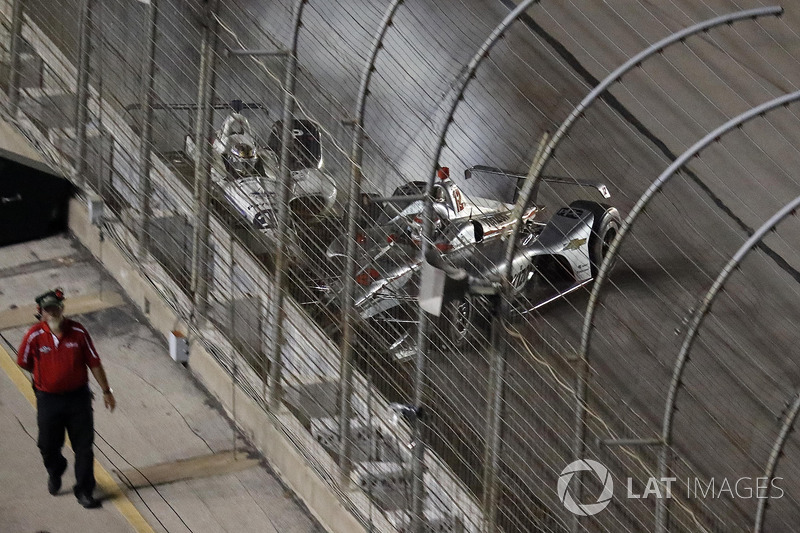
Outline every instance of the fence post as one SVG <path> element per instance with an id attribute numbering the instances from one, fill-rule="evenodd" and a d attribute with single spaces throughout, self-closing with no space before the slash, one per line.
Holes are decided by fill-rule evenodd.
<path id="1" fill-rule="evenodd" d="M 20 51 L 22 40 L 21 34 L 23 19 L 23 6 L 24 0 L 14 0 L 12 8 L 12 14 L 10 34 L 10 44 L 9 46 L 10 64 L 8 92 L 9 102 L 9 112 L 12 119 L 16 117 L 19 102 L 20 68 Z"/>
<path id="2" fill-rule="evenodd" d="M 688 363 L 693 345 L 700 328 L 717 295 L 730 275 L 753 248 L 760 244 L 764 236 L 782 220 L 793 213 L 800 205 L 800 196 L 786 205 L 756 231 L 742 246 L 725 266 L 695 310 L 689 323 L 687 333 L 673 367 L 673 373 L 665 403 L 661 438 L 663 446 L 658 458 L 657 475 L 661 480 L 668 475 L 671 455 L 673 421 L 677 396 L 682 382 L 682 375 Z M 715 142 L 724 134 L 737 128 L 749 120 L 762 115 L 768 111 L 800 99 L 800 91 L 771 100 L 737 116 L 710 133 L 681 156 L 654 184 L 636 205 L 642 204 L 641 210 L 634 208 L 633 215 L 637 214 L 644 208 L 644 204 L 676 170 L 710 143 Z M 656 533 L 666 533 L 669 514 L 669 498 L 658 498 L 656 502 Z M 620 234 L 618 242 L 625 236 Z"/>
<path id="3" fill-rule="evenodd" d="M 479 48 L 465 68 L 455 84 L 456 90 L 450 102 L 449 110 L 444 120 L 440 123 L 435 152 L 432 159 L 431 171 L 426 184 L 424 208 L 422 219 L 423 225 L 420 254 L 424 261 L 425 254 L 430 246 L 433 233 L 433 218 L 432 193 L 435 179 L 440 165 L 439 159 L 445 143 L 445 139 L 457 107 L 463 96 L 467 86 L 474 77 L 478 67 L 489 54 L 491 50 L 511 25 L 533 4 L 539 0 L 522 0 L 495 28 Z M 420 451 L 414 454 L 412 467 L 413 475 L 412 498 L 413 496 L 412 533 L 422 533 L 424 526 L 423 506 L 424 500 L 424 455 L 422 451 L 421 429 L 422 421 L 418 418 L 413 427 L 415 440 Z M 421 408 L 425 384 L 425 361 L 428 345 L 429 323 L 426 312 L 420 307 L 418 315 L 418 326 L 415 383 L 415 404 Z"/>
<path id="4" fill-rule="evenodd" d="M 342 274 L 344 282 L 344 296 L 342 314 L 342 336 L 341 347 L 339 434 L 340 438 L 340 467 L 343 479 L 348 479 L 352 466 L 351 462 L 350 421 L 352 414 L 352 365 L 355 315 L 354 310 L 355 266 L 357 221 L 361 191 L 364 133 L 364 116 L 366 101 L 377 55 L 382 46 L 384 36 L 391 25 L 394 12 L 404 0 L 393 0 L 387 9 L 373 39 L 368 59 L 362 72 L 357 98 L 351 155 L 352 167 L 347 209 L 346 264 Z"/>
<path id="5" fill-rule="evenodd" d="M 83 188 L 87 182 L 85 174 L 87 166 L 86 162 L 87 146 L 86 132 L 88 117 L 88 110 L 91 46 L 93 0 L 82 0 L 80 10 L 78 59 L 77 78 L 76 82 L 77 86 L 75 105 L 75 158 L 75 179 L 79 187 Z"/>
<path id="6" fill-rule="evenodd" d="M 682 42 L 688 37 L 724 24 L 730 24 L 736 21 L 754 19 L 764 15 L 779 16 L 784 12 L 781 7 L 776 6 L 741 11 L 716 17 L 680 30 L 653 44 L 629 59 L 612 72 L 595 87 L 573 110 L 561 124 L 542 150 L 538 152 L 520 193 L 512 215 L 514 222 L 511 238 L 508 238 L 504 264 L 508 265 L 507 280 L 513 263 L 518 236 L 522 226 L 522 216 L 527 205 L 532 201 L 539 184 L 542 172 L 561 140 L 565 138 L 572 126 L 588 107 L 625 74 L 649 58 L 675 43 Z M 576 460 L 582 458 L 584 451 L 586 404 L 587 406 L 589 364 L 587 353 L 589 340 L 591 333 L 589 326 L 593 309 L 590 301 L 582 335 L 580 352 L 576 370 L 575 435 L 573 445 L 573 455 Z M 574 499 L 580 499 L 582 488 L 581 480 L 582 472 L 577 470 L 574 477 L 577 481 L 573 495 Z M 571 530 L 576 532 L 580 527 L 580 516 L 574 515 Z M 593 293 L 602 285 L 600 273 L 593 289 Z"/>
<path id="7" fill-rule="evenodd" d="M 497 516 L 499 489 L 499 477 L 498 472 L 502 443 L 503 412 L 505 384 L 504 378 L 506 363 L 506 352 L 505 337 L 502 330 L 504 317 L 503 313 L 508 311 L 507 306 L 501 303 L 498 307 L 499 313 L 492 318 L 490 344 L 490 370 L 487 394 L 487 420 L 483 483 L 484 488 L 483 501 L 484 513 L 487 523 L 487 532 L 492 533 L 499 531 L 497 524 Z"/>
<path id="8" fill-rule="evenodd" d="M 753 533 L 761 533 L 767 509 L 772 487 L 772 482 L 777 465 L 783 453 L 786 442 L 800 411 L 800 394 L 796 394 L 792 403 L 784 419 L 780 432 L 773 445 L 765 470 L 765 474 L 763 477 L 770 481 L 766 484 L 766 493 L 763 497 L 757 496 L 758 502 Z"/>
<path id="9" fill-rule="evenodd" d="M 212 133 L 212 125 L 213 114 L 212 101 L 215 84 L 215 67 L 217 35 L 217 26 L 216 17 L 219 0 L 210 0 L 205 5 L 206 10 L 201 45 L 201 59 L 198 83 L 197 110 L 194 135 L 195 148 L 194 169 L 194 201 L 193 205 L 195 217 L 192 239 L 191 287 L 195 314 L 205 316 L 207 310 L 208 272 L 209 206 L 210 170 L 210 145 L 208 139 Z"/>
<path id="10" fill-rule="evenodd" d="M 270 382 L 268 404 L 271 409 L 277 409 L 281 399 L 283 324 L 285 316 L 284 302 L 286 294 L 286 277 L 284 272 L 289 265 L 287 254 L 289 244 L 290 216 L 288 203 L 291 187 L 291 178 L 289 166 L 290 145 L 293 141 L 293 129 L 295 102 L 295 90 L 297 70 L 297 46 L 303 10 L 308 0 L 299 0 L 295 6 L 292 43 L 286 58 L 281 139 L 280 168 L 280 188 L 277 221 L 279 236 L 276 253 L 270 316 L 272 321 L 271 336 L 272 343 L 271 364 L 269 378 Z"/>
<path id="11" fill-rule="evenodd" d="M 143 113 L 141 128 L 139 150 L 139 202 L 140 216 L 138 238 L 138 254 L 141 259 L 146 253 L 149 234 L 150 200 L 152 185 L 150 177 L 151 163 L 151 153 L 153 122 L 154 82 L 156 41 L 158 14 L 158 0 L 151 0 L 147 8 L 147 32 L 144 44 L 144 54 L 141 73 L 141 80 L 140 107 Z"/>

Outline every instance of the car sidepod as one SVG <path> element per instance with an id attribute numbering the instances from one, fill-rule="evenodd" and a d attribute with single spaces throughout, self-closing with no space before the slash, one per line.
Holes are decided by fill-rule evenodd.
<path id="1" fill-rule="evenodd" d="M 562 206 L 548 222 L 537 238 L 527 246 L 521 249 L 514 266 L 515 275 L 534 264 L 539 257 L 550 256 L 557 258 L 562 265 L 568 265 L 575 283 L 581 283 L 592 278 L 592 270 L 589 249 L 592 233 L 592 227 L 594 219 L 594 212 L 590 210 Z"/>

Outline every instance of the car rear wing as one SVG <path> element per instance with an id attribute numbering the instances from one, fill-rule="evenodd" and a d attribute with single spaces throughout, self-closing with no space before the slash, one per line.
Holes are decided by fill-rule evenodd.
<path id="1" fill-rule="evenodd" d="M 234 100 L 230 102 L 224 102 L 218 101 L 211 103 L 209 107 L 213 109 L 221 109 L 225 110 L 229 109 L 238 112 L 244 109 L 255 109 L 262 110 L 268 113 L 268 109 L 264 104 L 255 102 L 243 102 L 239 100 Z M 191 111 L 199 109 L 199 105 L 195 103 L 154 103 L 151 107 L 155 110 L 184 110 Z M 136 110 L 141 108 L 141 104 L 137 103 L 132 103 L 124 107 L 128 111 Z"/>
<path id="2" fill-rule="evenodd" d="M 490 166 L 476 165 L 465 170 L 465 177 L 467 181 L 479 175 L 507 179 L 505 187 L 499 178 L 494 185 L 499 186 L 503 196 L 506 197 L 504 201 L 509 204 L 516 204 L 520 190 L 528 176 L 521 173 Z M 596 190 L 604 199 L 609 199 L 611 195 L 606 185 L 601 183 L 592 181 L 576 180 L 571 178 L 551 176 L 543 176 L 542 181 L 553 184 L 572 185 Z M 532 199 L 535 204 L 538 196 L 539 183 L 537 189 L 533 191 Z"/>
<path id="3" fill-rule="evenodd" d="M 210 108 L 216 110 L 231 110 L 238 113 L 244 110 L 260 110 L 264 112 L 265 116 L 269 116 L 269 110 L 265 105 L 259 102 L 244 102 L 240 100 L 234 100 L 227 102 L 217 100 L 210 104 Z M 153 110 L 164 110 L 169 112 L 180 111 L 187 111 L 187 122 L 189 131 L 194 131 L 194 127 L 195 113 L 200 105 L 192 102 L 188 103 L 170 103 L 156 102 L 151 106 Z M 125 106 L 125 110 L 129 113 L 136 111 L 140 111 L 142 106 L 138 103 L 133 103 Z"/>

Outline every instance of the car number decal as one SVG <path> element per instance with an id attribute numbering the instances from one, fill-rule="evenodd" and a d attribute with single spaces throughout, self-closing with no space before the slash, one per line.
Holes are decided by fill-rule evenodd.
<path id="1" fill-rule="evenodd" d="M 465 206 L 463 201 L 461 192 L 458 188 L 454 188 L 453 192 L 453 196 L 456 206 L 457 213 L 463 210 Z"/>

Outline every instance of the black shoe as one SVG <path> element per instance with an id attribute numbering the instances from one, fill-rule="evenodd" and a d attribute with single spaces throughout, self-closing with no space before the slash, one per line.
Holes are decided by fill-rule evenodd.
<path id="1" fill-rule="evenodd" d="M 89 509 L 98 508 L 102 506 L 102 502 L 91 495 L 83 494 L 76 496 L 79 504 L 85 508 Z"/>
<path id="2" fill-rule="evenodd" d="M 48 486 L 48 492 L 52 495 L 57 495 L 62 485 L 61 480 L 61 476 L 49 476 L 48 481 L 47 488 Z"/>

